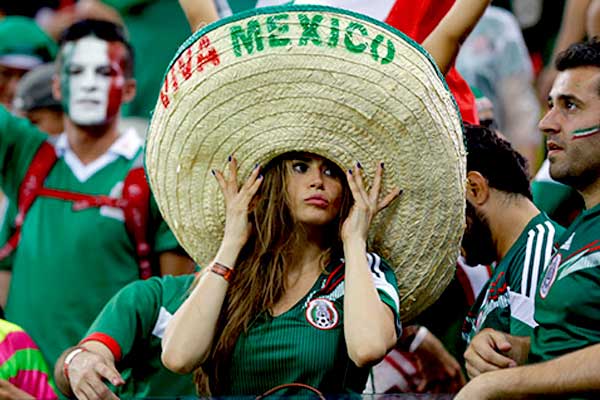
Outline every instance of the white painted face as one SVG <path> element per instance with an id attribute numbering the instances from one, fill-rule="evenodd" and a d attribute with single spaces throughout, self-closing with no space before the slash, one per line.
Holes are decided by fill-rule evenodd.
<path id="1" fill-rule="evenodd" d="M 113 44 L 93 36 L 87 36 L 75 42 L 69 43 L 65 49 L 65 63 L 63 67 L 62 85 L 63 103 L 67 110 L 69 117 L 77 124 L 82 126 L 101 125 L 111 120 L 119 110 L 122 97 L 122 92 L 125 80 L 119 57 L 111 56 L 110 48 Z"/>

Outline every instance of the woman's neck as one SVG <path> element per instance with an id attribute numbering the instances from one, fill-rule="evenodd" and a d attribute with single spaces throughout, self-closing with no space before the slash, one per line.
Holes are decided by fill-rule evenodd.
<path id="1" fill-rule="evenodd" d="M 324 260 L 323 256 L 327 253 L 330 248 L 331 243 L 327 238 L 329 230 L 322 227 L 318 227 L 314 229 L 304 227 L 296 233 L 296 242 L 290 258 L 293 262 L 290 266 L 290 275 L 313 273 L 318 270 L 320 272 L 323 267 L 322 263 L 329 260 Z"/>

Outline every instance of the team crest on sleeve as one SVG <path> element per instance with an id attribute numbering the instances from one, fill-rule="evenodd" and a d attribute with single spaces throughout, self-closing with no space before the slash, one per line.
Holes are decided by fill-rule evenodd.
<path id="1" fill-rule="evenodd" d="M 541 298 L 545 298 L 547 295 L 556 278 L 559 265 L 561 261 L 561 256 L 558 252 L 551 260 L 546 270 L 544 277 L 540 286 L 540 294 Z"/>
<path id="2" fill-rule="evenodd" d="M 317 298 L 312 300 L 307 304 L 306 313 L 306 318 L 309 323 L 316 328 L 323 330 L 327 330 L 335 328 L 339 323 L 339 314 L 332 301 L 322 298 Z"/>

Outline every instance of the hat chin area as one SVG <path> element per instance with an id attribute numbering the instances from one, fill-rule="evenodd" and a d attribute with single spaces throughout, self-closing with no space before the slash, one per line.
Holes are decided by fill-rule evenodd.
<path id="1" fill-rule="evenodd" d="M 222 20 L 197 32 L 181 47 L 167 71 L 148 134 L 146 150 L 146 165 L 153 192 L 165 219 L 184 248 L 202 266 L 216 254 L 223 233 L 225 217 L 222 194 L 210 171 L 225 168 L 228 156 L 234 154 L 238 162 L 240 179 L 246 179 L 256 164 L 265 165 L 274 158 L 288 152 L 309 152 L 330 160 L 345 171 L 359 160 L 364 167 L 365 182 L 372 182 L 377 163 L 386 163 L 382 194 L 398 186 L 404 194 L 377 216 L 370 232 L 370 248 L 388 260 L 395 269 L 400 285 L 402 319 L 409 320 L 435 301 L 454 274 L 464 219 L 465 154 L 458 110 L 439 72 L 423 49 L 393 28 L 363 16 L 332 8 L 312 6 L 285 6 L 259 9 Z"/>

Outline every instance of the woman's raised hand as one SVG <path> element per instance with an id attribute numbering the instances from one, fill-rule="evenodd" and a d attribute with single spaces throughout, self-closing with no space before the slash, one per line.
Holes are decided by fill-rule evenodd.
<path id="1" fill-rule="evenodd" d="M 250 205 L 253 198 L 257 192 L 264 178 L 260 173 L 260 165 L 256 166 L 244 184 L 240 187 L 238 183 L 237 168 L 237 160 L 230 155 L 228 165 L 229 172 L 227 177 L 220 170 L 213 170 L 211 171 L 217 180 L 224 196 L 226 209 L 226 216 L 225 231 L 222 246 L 230 250 L 239 252 L 248 240 L 251 230 L 251 226 L 248 219 Z"/>
<path id="2" fill-rule="evenodd" d="M 348 216 L 343 224 L 341 235 L 344 242 L 355 240 L 366 241 L 371 222 L 377 213 L 386 207 L 401 194 L 400 188 L 395 188 L 380 201 L 379 198 L 384 167 L 383 163 L 379 163 L 371 190 L 367 193 L 362 177 L 362 168 L 359 162 L 353 168 L 348 170 L 346 174 L 347 180 L 354 199 L 354 204 Z"/>

